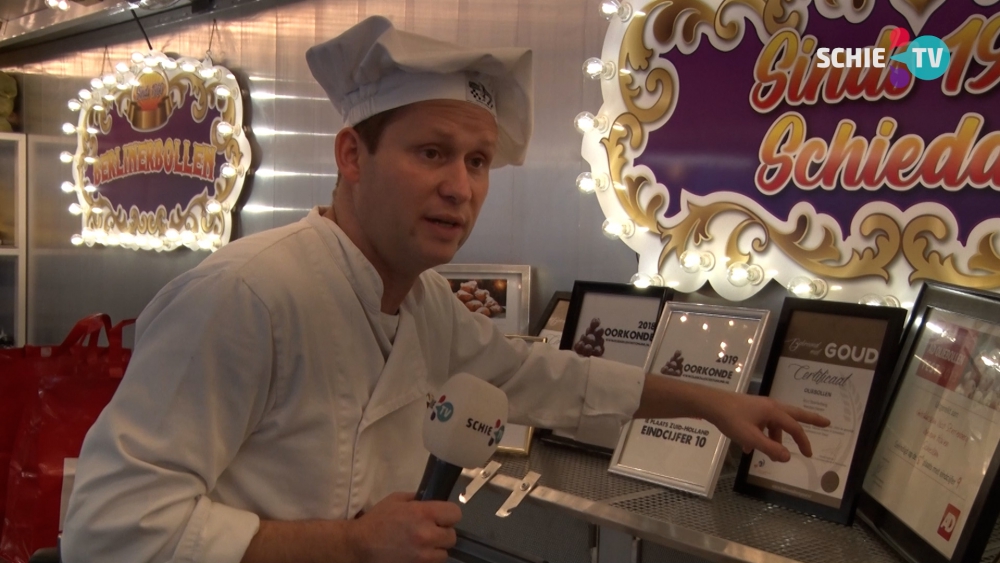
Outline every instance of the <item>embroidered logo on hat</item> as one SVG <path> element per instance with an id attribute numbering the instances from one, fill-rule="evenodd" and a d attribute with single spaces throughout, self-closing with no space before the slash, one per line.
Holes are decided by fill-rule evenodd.
<path id="1" fill-rule="evenodd" d="M 495 106 L 494 99 L 492 95 L 483 84 L 470 80 L 468 83 L 467 101 L 478 103 L 490 111 L 495 114 Z"/>

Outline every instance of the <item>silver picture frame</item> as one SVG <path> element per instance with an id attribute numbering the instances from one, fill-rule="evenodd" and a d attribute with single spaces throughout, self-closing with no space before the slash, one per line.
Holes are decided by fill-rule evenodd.
<path id="1" fill-rule="evenodd" d="M 645 365 L 646 377 L 677 377 L 683 380 L 737 393 L 746 393 L 765 333 L 769 314 L 768 310 L 685 303 L 667 302 L 661 313 Z M 713 496 L 730 442 L 719 430 L 705 420 L 680 418 L 635 420 L 629 422 L 621 433 L 609 467 L 610 472 L 685 491 L 708 498 Z"/>
<path id="2" fill-rule="evenodd" d="M 461 287 L 465 284 L 465 288 L 476 287 L 473 298 L 462 303 L 478 303 L 484 306 L 476 310 L 486 309 L 492 312 L 488 315 L 504 334 L 528 335 L 529 326 L 529 313 L 531 293 L 531 267 L 526 265 L 483 264 L 447 264 L 433 268 L 451 282 L 453 291 L 460 300 L 468 296 L 464 294 L 459 298 L 461 290 L 470 293 Z M 502 309 L 502 313 L 496 313 L 497 308 L 486 306 L 488 302 L 478 299 L 475 293 L 479 291 L 487 291 L 487 299 L 493 298 Z M 498 299 L 500 294 L 502 284 L 502 299 Z"/>

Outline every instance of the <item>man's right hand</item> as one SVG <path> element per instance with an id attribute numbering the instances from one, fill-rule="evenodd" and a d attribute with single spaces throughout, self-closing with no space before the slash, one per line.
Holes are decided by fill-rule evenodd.
<path id="1" fill-rule="evenodd" d="M 413 493 L 393 493 L 376 504 L 362 516 L 353 522 L 354 543 L 359 550 L 359 560 L 371 563 L 445 563 L 448 557 L 447 550 L 456 544 L 456 533 L 454 527 L 461 519 L 461 510 L 455 503 L 441 501 L 415 501 Z"/>

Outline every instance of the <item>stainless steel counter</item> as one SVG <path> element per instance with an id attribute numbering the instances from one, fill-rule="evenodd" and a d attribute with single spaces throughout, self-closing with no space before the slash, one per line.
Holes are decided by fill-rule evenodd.
<path id="1" fill-rule="evenodd" d="M 712 500 L 609 473 L 608 459 L 572 449 L 546 444 L 535 440 L 529 457 L 498 454 L 495 459 L 504 465 L 487 487 L 503 494 L 514 490 L 529 470 L 541 474 L 540 482 L 523 503 L 535 503 L 598 526 L 617 530 L 676 552 L 690 555 L 700 560 L 722 562 L 783 563 L 795 561 L 803 563 L 903 563 L 903 559 L 869 528 L 857 520 L 852 527 L 842 526 L 736 494 L 732 489 L 736 470 L 726 465 Z M 478 471 L 466 470 L 456 490 L 460 492 Z M 983 563 L 993 562 L 1000 550 L 993 546 L 982 558 Z"/>

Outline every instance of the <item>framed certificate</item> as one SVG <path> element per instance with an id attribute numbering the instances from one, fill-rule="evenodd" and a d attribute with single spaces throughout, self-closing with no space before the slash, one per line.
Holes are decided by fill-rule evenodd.
<path id="1" fill-rule="evenodd" d="M 852 523 L 856 503 L 881 417 L 885 409 L 906 311 L 898 308 L 786 298 L 759 393 L 787 404 L 818 413 L 832 421 L 826 429 L 803 424 L 814 454 L 810 459 L 802 455 L 791 437 L 784 433 L 782 441 L 792 456 L 787 463 L 775 462 L 759 451 L 743 456 L 735 484 L 736 491 L 846 525 Z"/>
<path id="2" fill-rule="evenodd" d="M 722 390 L 738 393 L 746 392 L 763 336 L 769 311 L 763 310 L 670 302 L 666 304 L 660 317 L 645 367 L 648 374 L 672 377 Z M 712 498 L 730 440 L 713 425 L 701 419 L 676 418 L 635 420 L 625 426 L 613 455 L 609 471 L 685 491 Z"/>
<path id="3" fill-rule="evenodd" d="M 673 289 L 656 286 L 640 288 L 627 284 L 576 281 L 573 289 L 560 345 L 560 349 L 575 351 L 578 355 L 616 361 L 640 367 L 644 366 L 655 332 L 657 320 L 663 306 L 673 295 Z M 609 456 L 618 442 L 618 432 L 605 436 L 575 436 L 563 431 L 554 431 L 543 436 L 547 440 L 576 446 Z"/>
<path id="4" fill-rule="evenodd" d="M 895 392 L 864 482 L 858 514 L 911 562 L 932 563 L 979 561 L 1000 512 L 1000 458 L 996 449 L 1000 440 L 1000 296 L 935 283 L 924 285 L 918 297 L 894 374 Z"/>
<path id="5" fill-rule="evenodd" d="M 524 265 L 475 264 L 445 264 L 434 269 L 448 280 L 455 295 L 471 312 L 487 316 L 506 334 L 515 334 L 526 335 L 529 327 L 529 314 L 531 281 L 530 266 Z"/>
<path id="6" fill-rule="evenodd" d="M 548 343 L 558 349 L 560 345 L 572 294 L 565 291 L 557 291 L 553 295 L 542 314 L 531 331 L 531 335 L 546 338 Z"/>

